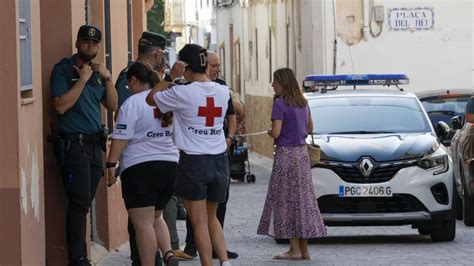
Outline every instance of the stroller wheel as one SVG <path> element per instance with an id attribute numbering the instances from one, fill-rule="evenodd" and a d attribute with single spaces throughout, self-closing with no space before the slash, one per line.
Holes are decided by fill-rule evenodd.
<path id="1" fill-rule="evenodd" d="M 253 183 L 255 183 L 256 179 L 256 176 L 254 174 L 250 174 L 250 181 Z"/>
<path id="2" fill-rule="evenodd" d="M 251 175 L 247 174 L 245 180 L 246 178 L 246 181 L 247 183 L 251 183 Z"/>

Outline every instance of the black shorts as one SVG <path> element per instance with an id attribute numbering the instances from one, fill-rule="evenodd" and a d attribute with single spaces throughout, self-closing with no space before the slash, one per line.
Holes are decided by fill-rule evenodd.
<path id="1" fill-rule="evenodd" d="M 216 155 L 189 155 L 183 152 L 180 152 L 180 159 L 178 169 L 178 176 L 176 182 L 176 195 L 187 200 L 194 200 L 194 201 L 206 199 L 209 201 L 218 203 L 225 201 L 228 186 L 230 181 L 229 174 L 229 165 L 227 153 L 224 153 Z"/>
<path id="2" fill-rule="evenodd" d="M 166 161 L 150 161 L 134 165 L 124 170 L 121 175 L 122 189 L 122 194 L 125 203 L 126 209 L 146 207 L 155 206 L 155 210 L 163 210 L 171 197 L 174 193 L 175 182 L 177 171 L 177 163 Z"/>

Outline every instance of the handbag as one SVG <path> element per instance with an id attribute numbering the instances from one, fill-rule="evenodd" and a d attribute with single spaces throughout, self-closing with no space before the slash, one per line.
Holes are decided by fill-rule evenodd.
<path id="1" fill-rule="evenodd" d="M 311 133 L 311 143 L 309 144 L 307 144 L 310 161 L 310 165 L 312 166 L 320 162 L 320 146 L 314 143 L 314 140 L 313 133 Z"/>

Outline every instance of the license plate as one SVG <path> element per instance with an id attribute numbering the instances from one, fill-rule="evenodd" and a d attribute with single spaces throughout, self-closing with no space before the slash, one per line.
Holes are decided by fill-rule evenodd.
<path id="1" fill-rule="evenodd" d="M 343 185 L 339 186 L 339 197 L 391 197 L 392 195 L 392 190 L 390 186 L 378 185 L 354 185 L 346 186 Z"/>

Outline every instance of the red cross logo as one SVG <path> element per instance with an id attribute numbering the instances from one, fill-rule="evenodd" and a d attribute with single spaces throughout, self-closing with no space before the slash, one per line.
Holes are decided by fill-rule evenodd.
<path id="1" fill-rule="evenodd" d="M 219 117 L 222 115 L 222 108 L 220 107 L 215 107 L 214 102 L 214 97 L 206 97 L 206 106 L 200 106 L 198 109 L 198 116 L 201 117 L 206 117 L 206 121 L 205 125 L 206 127 L 210 127 L 214 126 L 214 118 Z"/>
<path id="2" fill-rule="evenodd" d="M 157 108 L 154 108 L 153 110 L 154 114 L 154 118 L 159 119 L 160 119 L 162 115 L 161 111 Z M 164 121 L 161 121 L 161 122 L 161 126 L 164 127 L 168 127 L 168 124 L 162 122 Z"/>

